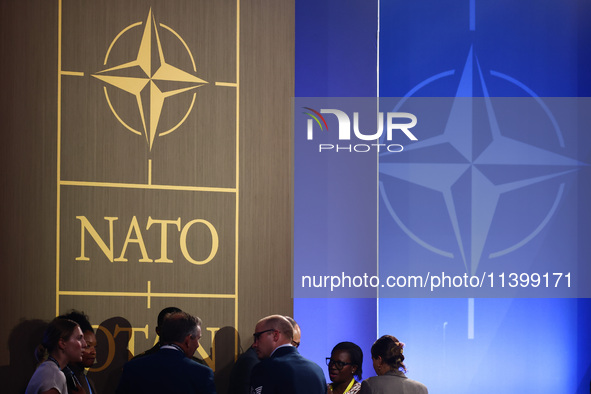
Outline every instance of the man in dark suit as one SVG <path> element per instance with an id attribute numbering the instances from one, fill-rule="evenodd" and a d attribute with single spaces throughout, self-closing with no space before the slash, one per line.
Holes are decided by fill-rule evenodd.
<path id="1" fill-rule="evenodd" d="M 215 394 L 213 372 L 210 368 L 200 364 L 191 359 L 198 346 L 201 335 L 201 320 L 184 312 L 175 312 L 165 318 L 160 328 L 160 339 L 161 347 L 157 352 L 129 361 L 124 367 L 122 376 L 117 389 L 117 394 L 159 394 L 163 393 L 188 394 Z"/>
<path id="2" fill-rule="evenodd" d="M 166 307 L 160 311 L 157 317 L 157 325 L 155 329 L 158 339 L 160 336 L 160 328 L 164 320 L 168 315 L 172 313 L 181 312 L 182 310 L 176 307 Z M 134 359 L 137 358 L 146 356 L 155 353 L 160 349 L 161 343 L 159 340 L 153 347 L 141 353 L 134 356 Z"/>
<path id="3" fill-rule="evenodd" d="M 160 338 L 160 328 L 165 318 L 170 314 L 178 312 L 182 312 L 182 310 L 176 307 L 166 307 L 160 311 L 157 317 L 157 325 L 155 329 L 158 338 Z M 133 359 L 143 357 L 155 353 L 160 349 L 161 345 L 160 339 L 153 347 L 133 357 Z M 196 357 L 192 356 L 191 358 L 195 361 L 201 364 L 206 365 L 205 361 Z"/>
<path id="4" fill-rule="evenodd" d="M 233 366 L 230 375 L 230 380 L 228 388 L 228 394 L 250 394 L 250 378 L 252 370 L 260 361 L 255 350 L 251 345 L 248 350 L 240 355 Z M 299 326 L 295 320 L 289 316 L 284 316 L 291 324 L 293 328 L 293 337 L 291 344 L 297 348 L 300 344 L 301 336 L 301 331 Z"/>
<path id="5" fill-rule="evenodd" d="M 259 320 L 255 328 L 253 347 L 261 362 L 254 366 L 251 376 L 251 393 L 262 394 L 271 394 L 275 393 L 288 394 L 326 394 L 327 386 L 322 369 L 317 365 L 301 356 L 296 347 L 291 344 L 293 339 L 293 327 L 285 317 L 278 315 L 272 315 Z"/>

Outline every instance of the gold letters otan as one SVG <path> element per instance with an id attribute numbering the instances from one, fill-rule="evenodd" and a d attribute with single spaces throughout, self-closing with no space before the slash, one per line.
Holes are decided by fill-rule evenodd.
<path id="1" fill-rule="evenodd" d="M 175 306 L 203 319 L 203 336 L 198 354 L 215 370 L 215 343 L 221 334 L 234 338 L 237 329 L 239 188 L 239 69 L 240 59 L 239 0 L 201 1 L 177 0 L 124 2 L 120 1 L 58 0 L 57 131 L 56 315 L 74 309 L 84 310 L 96 328 L 101 351 L 92 372 L 100 373 L 118 367 L 130 357 L 151 347 L 157 340 L 155 330 L 157 313 L 165 307 Z"/>

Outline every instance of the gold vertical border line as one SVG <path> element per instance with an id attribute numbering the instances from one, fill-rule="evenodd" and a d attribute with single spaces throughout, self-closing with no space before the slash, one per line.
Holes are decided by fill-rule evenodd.
<path id="1" fill-rule="evenodd" d="M 239 345 L 238 341 L 239 337 L 238 331 L 239 327 L 238 322 L 238 311 L 239 299 L 238 295 L 239 277 L 239 198 L 240 173 L 239 171 L 240 165 L 240 0 L 237 0 L 236 21 L 236 182 L 235 186 L 236 192 L 236 197 L 235 240 L 235 327 L 235 361 L 238 357 Z"/>
<path id="2" fill-rule="evenodd" d="M 148 185 L 152 185 L 152 159 L 149 159 L 148 162 Z"/>
<path id="3" fill-rule="evenodd" d="M 55 315 L 59 316 L 59 298 L 60 290 L 59 283 L 60 277 L 59 273 L 60 267 L 60 218 L 61 212 L 60 208 L 61 204 L 61 192 L 60 188 L 61 178 L 61 99 L 62 55 L 62 0 L 58 0 L 58 53 L 57 76 L 57 161 L 56 165 L 57 169 L 56 184 L 56 265 L 56 306 Z"/>

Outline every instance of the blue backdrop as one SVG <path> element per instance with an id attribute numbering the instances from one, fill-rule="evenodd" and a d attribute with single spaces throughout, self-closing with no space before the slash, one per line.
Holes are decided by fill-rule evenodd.
<path id="1" fill-rule="evenodd" d="M 348 256 L 357 256 L 371 262 L 377 262 L 377 219 L 376 215 L 359 217 L 356 207 L 360 204 L 369 204 L 374 207 L 377 200 L 375 182 L 377 175 L 377 161 L 375 157 L 355 162 L 360 166 L 351 172 L 345 158 L 340 164 L 316 157 L 299 157 L 296 151 L 294 177 L 294 272 L 308 264 L 312 258 L 315 264 L 337 264 Z M 363 0 L 347 1 L 316 1 L 296 1 L 295 97 L 375 97 L 377 93 L 377 3 Z M 324 368 L 326 374 L 325 357 L 329 357 L 332 347 L 341 341 L 353 341 L 360 345 L 366 354 L 363 367 L 365 377 L 373 373 L 367 345 L 374 342 L 377 332 L 377 301 L 372 298 L 357 299 L 345 298 L 294 298 L 294 316 L 302 328 L 301 352 Z M 353 225 L 349 219 L 352 211 L 355 218 Z M 357 187 L 369 183 L 369 187 Z"/>
<path id="2" fill-rule="evenodd" d="M 327 271 L 335 267 L 334 248 L 341 250 L 338 259 L 345 260 L 347 255 L 375 257 L 379 272 L 401 272 L 426 262 L 474 274 L 487 270 L 506 271 L 527 261 L 528 270 L 551 256 L 559 272 L 564 258 L 581 284 L 588 278 L 589 190 L 589 141 L 584 130 L 557 130 L 551 112 L 545 111 L 551 131 L 512 127 L 508 119 L 497 113 L 498 129 L 477 127 L 478 111 L 491 118 L 485 106 L 475 109 L 474 120 L 459 116 L 462 133 L 434 135 L 402 155 L 380 155 L 379 164 L 371 160 L 344 171 L 346 163 L 305 165 L 297 155 L 295 159 L 294 271 L 316 256 L 326 259 Z M 546 97 L 589 97 L 590 6 L 579 1 L 531 1 L 382 1 L 379 5 L 379 45 L 378 39 L 378 3 L 363 1 L 328 2 L 296 1 L 296 97 L 375 97 L 378 93 L 382 97 L 527 97 L 543 109 Z M 387 298 L 383 291 L 373 299 L 294 299 L 295 317 L 303 328 L 302 353 L 320 364 L 339 340 L 353 340 L 365 350 L 364 378 L 374 375 L 368 355 L 371 344 L 379 335 L 393 334 L 406 344 L 405 353 L 409 376 L 426 384 L 432 393 L 487 393 L 491 392 L 588 393 L 591 375 L 590 299 L 514 298 L 463 298 L 433 299 Z M 488 147 L 495 142 L 520 142 L 517 162 L 500 151 L 491 162 L 482 158 Z M 357 219 L 357 226 L 348 226 L 341 218 L 350 217 L 358 201 L 375 201 L 377 216 Z M 466 170 L 444 186 L 434 180 L 446 179 L 446 165 L 459 158 Z M 400 174 L 398 165 L 419 164 L 427 176 Z M 573 161 L 558 168 L 545 158 L 559 156 Z M 530 151 L 544 150 L 542 162 L 531 161 Z M 375 182 L 375 189 L 354 189 L 369 179 Z M 377 226 L 374 245 L 366 237 L 371 226 Z M 369 249 L 380 242 L 377 257 Z M 452 151 L 451 159 L 440 152 Z M 341 245 L 334 239 L 348 239 Z M 552 291 L 540 294 L 551 298 Z"/>

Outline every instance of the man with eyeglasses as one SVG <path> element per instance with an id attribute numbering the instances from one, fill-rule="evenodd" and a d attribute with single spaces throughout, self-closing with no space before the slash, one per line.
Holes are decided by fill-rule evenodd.
<path id="1" fill-rule="evenodd" d="M 317 365 L 301 356 L 296 347 L 292 345 L 294 330 L 293 326 L 284 316 L 272 315 L 259 320 L 255 328 L 253 348 L 256 352 L 261 362 L 254 366 L 251 376 L 251 393 L 262 394 L 280 393 L 285 394 L 326 394 L 327 386 L 322 369 Z"/>
<path id="2" fill-rule="evenodd" d="M 252 345 L 246 351 L 239 356 L 232 368 L 229 379 L 228 394 L 250 394 L 250 378 L 253 367 L 260 362 L 257 354 Z M 299 326 L 295 320 L 289 316 L 285 315 L 284 317 L 293 325 L 293 338 L 291 344 L 297 348 L 300 344 L 301 336 L 301 331 Z"/>

